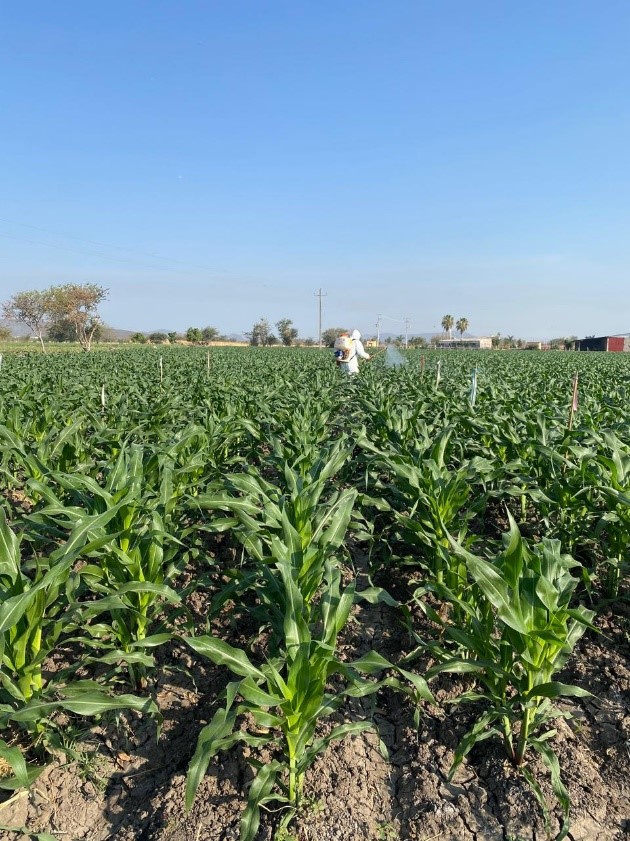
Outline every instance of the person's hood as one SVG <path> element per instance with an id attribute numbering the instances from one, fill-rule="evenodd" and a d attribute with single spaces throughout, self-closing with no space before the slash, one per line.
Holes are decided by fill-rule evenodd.
<path id="1" fill-rule="evenodd" d="M 354 340 L 359 340 L 361 339 L 361 335 L 359 331 L 358 330 L 354 330 L 351 335 L 351 339 Z"/>

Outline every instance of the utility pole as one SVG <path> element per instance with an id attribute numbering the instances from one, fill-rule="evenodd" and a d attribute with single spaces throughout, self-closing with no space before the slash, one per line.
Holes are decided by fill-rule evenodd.
<path id="1" fill-rule="evenodd" d="M 318 345 L 321 350 L 322 344 L 322 297 L 327 297 L 326 293 L 322 293 L 321 286 L 318 291 L 313 295 L 318 298 Z"/>
<path id="2" fill-rule="evenodd" d="M 409 348 L 408 347 L 408 334 L 410 323 L 409 317 L 404 319 L 405 327 L 405 349 Z"/>
<path id="3" fill-rule="evenodd" d="M 380 332 L 381 320 L 382 316 L 379 314 L 377 317 L 376 327 L 377 329 L 377 348 L 380 347 Z"/>

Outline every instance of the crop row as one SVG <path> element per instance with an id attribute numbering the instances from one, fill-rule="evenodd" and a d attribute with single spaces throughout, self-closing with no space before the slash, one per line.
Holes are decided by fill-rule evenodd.
<path id="1" fill-rule="evenodd" d="M 559 808 L 558 839 L 568 832 L 569 801 L 553 746 L 558 699 L 589 694 L 558 677 L 601 602 L 619 599 L 627 583 L 630 506 L 630 431 L 626 407 L 630 368 L 624 358 L 593 355 L 409 354 L 406 366 L 391 370 L 378 361 L 353 381 L 340 377 L 327 355 L 317 352 L 172 349 L 71 356 L 6 355 L 0 373 L 0 639 L 2 658 L 0 697 L 0 755 L 5 767 L 0 786 L 11 791 L 35 780 L 46 754 L 62 747 L 66 715 L 93 716 L 124 708 L 160 718 L 151 692 L 156 648 L 175 640 L 232 675 L 211 721 L 201 729 L 188 772 L 188 806 L 212 758 L 241 741 L 251 747 L 255 774 L 240 827 L 243 840 L 255 838 L 262 805 L 280 803 L 278 826 L 287 827 L 302 802 L 305 771 L 332 741 L 373 726 L 369 718 L 347 715 L 348 701 L 387 689 L 413 705 L 419 721 L 424 705 L 435 703 L 430 682 L 453 672 L 468 680 L 456 703 L 472 705 L 476 719 L 455 754 L 451 775 L 477 742 L 496 735 L 537 796 L 549 827 L 555 819 L 530 757 L 544 761 Z M 353 661 L 342 657 L 339 641 L 359 601 L 382 602 L 404 621 L 416 647 L 395 663 L 377 649 Z M 226 613 L 256 622 L 265 650 L 213 634 L 214 619 Z M 408 572 L 406 593 L 396 597 L 381 586 L 356 587 L 353 562 L 357 546 L 369 555 L 369 575 L 380 584 Z M 189 608 L 195 589 L 210 595 L 202 626 Z M 220 540 L 234 549 L 230 557 L 214 551 Z M 62 650 L 69 664 L 55 671 L 55 659 Z M 271 750 L 272 762 L 256 761 L 261 749 Z M 571 406 L 577 373 L 579 404 Z M 417 608 L 429 623 L 416 627 Z M 325 717 L 335 722 L 322 732 Z"/>

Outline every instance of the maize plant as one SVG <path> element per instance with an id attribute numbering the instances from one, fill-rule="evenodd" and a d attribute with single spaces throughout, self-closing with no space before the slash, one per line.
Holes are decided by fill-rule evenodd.
<path id="1" fill-rule="evenodd" d="M 349 456 L 349 451 L 340 441 L 319 458 L 304 477 L 286 462 L 281 476 L 284 480 L 282 488 L 269 482 L 252 469 L 247 473 L 228 476 L 216 490 L 201 494 L 190 502 L 192 507 L 207 510 L 228 510 L 233 516 L 216 518 L 203 527 L 212 532 L 231 528 L 231 534 L 241 542 L 248 556 L 258 563 L 244 575 L 235 573 L 234 585 L 239 591 L 252 586 L 260 576 L 267 579 L 263 591 L 269 593 L 274 581 L 274 571 L 265 568 L 268 558 L 274 556 L 278 547 L 287 547 L 307 612 L 321 584 L 326 561 L 342 548 L 357 494 L 354 489 L 329 492 L 328 482 L 342 468 Z M 281 624 L 283 613 L 282 588 L 264 601 L 264 610 Z M 220 595 L 219 603 L 223 603 L 235 590 L 226 588 Z"/>
<path id="2" fill-rule="evenodd" d="M 599 455 L 598 462 L 604 470 L 604 484 L 598 489 L 609 507 L 601 516 L 596 526 L 595 533 L 605 551 L 605 560 L 601 566 L 602 592 L 606 599 L 615 599 L 619 594 L 621 581 L 629 569 L 628 556 L 630 549 L 630 454 L 612 431 L 604 431 L 603 438 L 611 455 Z"/>
<path id="3" fill-rule="evenodd" d="M 510 761 L 521 770 L 541 804 L 545 806 L 540 787 L 526 762 L 527 749 L 531 749 L 540 755 L 550 771 L 553 789 L 561 805 L 565 820 L 560 838 L 568 832 L 569 797 L 561 779 L 558 761 L 550 744 L 556 730 L 543 728 L 559 714 L 552 701 L 567 696 L 583 697 L 591 694 L 579 687 L 565 684 L 555 679 L 595 614 L 583 607 L 571 607 L 571 597 L 579 580 L 570 573 L 580 564 L 560 552 L 559 541 L 543 539 L 541 544 L 528 546 L 521 536 L 512 516 L 503 551 L 491 562 L 475 556 L 456 544 L 452 549 L 463 561 L 474 584 L 476 598 L 457 601 L 458 606 L 467 618 L 466 626 L 447 625 L 444 638 L 460 651 L 452 656 L 447 648 L 442 651 L 442 661 L 427 672 L 428 678 L 443 672 L 467 673 L 475 676 L 480 686 L 460 695 L 456 703 L 485 701 L 489 705 L 459 744 L 450 773 L 451 778 L 466 755 L 476 743 L 493 735 L 501 737 Z"/>
<path id="4" fill-rule="evenodd" d="M 47 558 L 36 558 L 26 563 L 21 560 L 19 540 L 8 526 L 4 513 L 0 511 L 0 732 L 5 731 L 13 722 L 23 726 L 33 740 L 40 741 L 55 726 L 49 717 L 61 709 L 88 715 L 97 715 L 108 710 L 129 708 L 157 714 L 157 707 L 152 700 L 129 695 L 116 696 L 91 681 L 69 681 L 73 668 L 48 680 L 43 677 L 43 663 L 59 644 L 80 628 L 80 618 L 72 615 L 68 601 L 77 585 L 77 576 L 72 567 L 82 554 L 97 549 L 101 542 L 91 537 L 117 513 L 113 508 L 103 514 L 84 518 L 77 522 L 68 540 Z M 11 765 L 15 777 L 2 781 L 2 787 L 24 786 L 38 773 L 37 768 L 25 766 L 23 757 L 17 748 L 9 748 L 5 740 L 0 739 L 0 756 Z"/>
<path id="5" fill-rule="evenodd" d="M 390 510 L 394 519 L 394 535 L 405 547 L 418 547 L 422 556 L 414 556 L 411 561 L 415 565 L 423 566 L 439 585 L 443 584 L 458 594 L 466 585 L 465 567 L 449 550 L 449 532 L 456 524 L 459 530 L 459 540 L 465 540 L 468 521 L 485 506 L 485 495 L 479 491 L 474 502 L 469 503 L 473 475 L 469 464 L 455 469 L 447 463 L 447 449 L 454 430 L 450 427 L 443 430 L 429 451 L 414 458 L 391 451 L 379 451 L 363 438 L 358 442 L 367 452 L 376 453 L 368 468 L 387 477 L 375 479 L 374 488 L 382 495 L 376 506 L 381 510 Z M 374 490 L 371 497 L 366 496 L 363 501 L 369 505 L 374 501 Z"/>
<path id="6" fill-rule="evenodd" d="M 172 470 L 166 466 L 161 470 L 159 484 L 150 492 L 144 487 L 143 448 L 133 445 L 122 450 L 107 475 L 104 489 L 89 476 L 56 474 L 50 475 L 75 505 L 67 505 L 55 495 L 51 488 L 40 483 L 30 483 L 49 504 L 30 516 L 28 521 L 39 527 L 54 528 L 61 533 L 74 527 L 85 516 L 86 510 L 107 513 L 106 528 L 92 530 L 99 547 L 85 552 L 85 558 L 96 557 L 98 562 L 84 564 L 79 573 L 82 586 L 73 605 L 82 619 L 92 658 L 95 651 L 104 650 L 104 662 L 125 661 L 133 682 L 137 682 L 154 661 L 145 650 L 170 638 L 167 633 L 150 634 L 154 624 L 163 614 L 163 603 L 178 604 L 181 598 L 168 584 L 177 571 L 176 559 L 179 541 L 170 536 L 164 519 L 172 509 Z M 92 624 L 93 618 L 104 616 L 110 620 Z M 90 595 L 87 603 L 84 598 L 86 588 Z"/>
<path id="7" fill-rule="evenodd" d="M 283 641 L 279 654 L 258 666 L 254 665 L 243 650 L 237 649 L 218 639 L 207 636 L 184 639 L 194 651 L 227 668 L 240 679 L 227 685 L 225 705 L 202 730 L 188 771 L 186 801 L 189 808 L 210 761 L 218 753 L 241 741 L 251 746 L 271 746 L 277 749 L 276 759 L 263 765 L 255 764 L 257 774 L 250 787 L 248 803 L 241 821 L 241 841 L 252 841 L 260 822 L 260 807 L 271 800 L 289 807 L 280 825 L 286 827 L 300 804 L 306 772 L 315 759 L 331 742 L 372 727 L 369 721 L 338 724 L 327 735 L 315 738 L 318 722 L 340 709 L 347 698 L 366 696 L 386 685 L 405 691 L 416 700 L 434 701 L 423 679 L 400 669 L 396 670 L 409 681 L 410 687 L 392 677 L 376 682 L 363 677 L 394 667 L 383 658 L 373 654 L 349 664 L 340 661 L 336 652 L 337 636 L 346 623 L 353 603 L 354 585 L 340 590 L 340 572 L 330 560 L 325 563 L 324 587 L 320 600 L 310 609 L 310 623 L 305 618 L 306 612 L 296 570 L 288 552 L 282 557 L 274 557 L 274 563 L 284 587 L 284 616 Z M 258 728 L 269 731 L 268 736 L 238 728 L 238 721 L 246 712 Z M 334 676 L 344 680 L 343 688 L 329 686 Z"/>

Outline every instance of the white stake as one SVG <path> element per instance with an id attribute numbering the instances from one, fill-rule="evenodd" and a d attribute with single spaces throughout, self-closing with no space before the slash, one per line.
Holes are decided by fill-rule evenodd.
<path id="1" fill-rule="evenodd" d="M 578 409 L 578 375 L 577 371 L 573 379 L 572 400 L 569 412 L 568 430 L 571 430 L 573 426 L 574 416 Z"/>
<path id="2" fill-rule="evenodd" d="M 163 379 L 163 358 L 161 355 L 159 359 L 160 377 L 160 382 L 162 385 Z"/>
<path id="3" fill-rule="evenodd" d="M 207 373 L 208 379 L 210 376 L 210 353 L 208 350 L 207 355 Z"/>
<path id="4" fill-rule="evenodd" d="M 472 406 L 474 407 L 476 402 L 477 390 L 477 384 L 478 370 L 476 366 L 472 373 L 471 382 L 470 401 Z"/>
<path id="5" fill-rule="evenodd" d="M 106 403 L 105 388 L 104 383 L 101 388 L 101 403 L 103 410 L 105 407 Z"/>
<path id="6" fill-rule="evenodd" d="M 437 364 L 436 373 L 436 389 L 438 385 L 439 385 L 441 377 L 441 360 L 438 360 Z"/>

